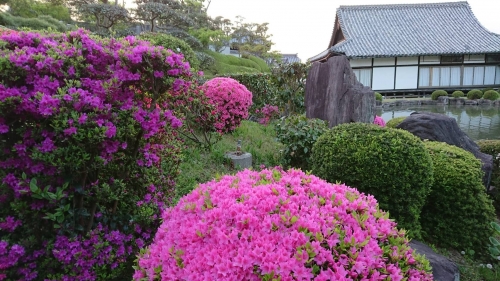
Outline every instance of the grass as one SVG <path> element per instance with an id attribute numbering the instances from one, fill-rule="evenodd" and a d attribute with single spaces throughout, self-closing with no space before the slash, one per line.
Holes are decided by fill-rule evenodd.
<path id="1" fill-rule="evenodd" d="M 215 59 L 215 64 L 208 69 L 204 69 L 205 76 L 212 77 L 217 75 L 237 73 L 252 73 L 271 72 L 265 61 L 259 58 L 252 56 L 249 57 L 249 59 L 228 55 L 221 54 L 210 50 L 205 50 L 206 53 L 211 56 Z"/>
<path id="2" fill-rule="evenodd" d="M 203 183 L 212 180 L 218 174 L 231 174 L 238 171 L 231 164 L 230 160 L 225 158 L 225 153 L 237 150 L 236 149 L 237 140 L 242 140 L 242 151 L 252 153 L 253 168 L 258 169 L 260 165 L 271 166 L 275 166 L 279 165 L 280 159 L 280 151 L 283 146 L 276 139 L 273 125 L 264 126 L 254 122 L 248 121 L 243 121 L 240 127 L 230 134 L 223 135 L 221 140 L 213 146 L 211 151 L 206 151 L 193 144 L 187 143 L 188 147 L 184 150 L 183 154 L 184 160 L 180 167 L 181 172 L 177 181 L 177 185 L 176 200 L 188 193 L 196 187 L 198 183 Z"/>

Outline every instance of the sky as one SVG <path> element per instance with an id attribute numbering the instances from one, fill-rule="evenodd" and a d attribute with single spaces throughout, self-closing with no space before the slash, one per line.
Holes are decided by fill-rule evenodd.
<path id="1" fill-rule="evenodd" d="M 326 49 L 330 40 L 334 24 L 336 9 L 341 5 L 399 4 L 420 3 L 453 2 L 452 0 L 335 0 L 212 0 L 207 12 L 212 17 L 221 16 L 235 22 L 237 16 L 242 16 L 247 23 L 269 23 L 269 34 L 273 34 L 271 39 L 275 44 L 272 49 L 286 54 L 297 54 L 303 62 Z M 500 5 L 500 0 L 468 0 L 473 12 L 481 24 L 490 31 L 500 34 L 500 21 L 499 17 Z"/>

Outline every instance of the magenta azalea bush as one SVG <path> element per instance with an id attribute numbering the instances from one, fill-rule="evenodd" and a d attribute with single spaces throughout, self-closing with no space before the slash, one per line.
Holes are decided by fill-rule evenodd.
<path id="1" fill-rule="evenodd" d="M 432 280 L 428 261 L 413 252 L 403 231 L 398 231 L 394 222 L 379 208 L 375 199 L 345 185 L 331 184 L 312 175 L 293 169 L 287 172 L 277 168 L 258 171 L 245 170 L 233 176 L 228 175 L 201 185 L 185 197 L 174 207 L 167 210 L 163 215 L 163 222 L 150 246 L 140 252 L 133 280 L 282 280 L 394 280 Z"/>
<path id="2" fill-rule="evenodd" d="M 252 93 L 243 85 L 231 78 L 217 77 L 219 78 L 214 78 L 206 82 L 201 88 L 217 107 L 217 117 L 218 121 L 215 123 L 215 127 L 218 132 L 223 133 L 231 132 L 239 126 L 242 120 L 248 118 L 249 109 L 252 104 Z"/>
<path id="3" fill-rule="evenodd" d="M 373 124 L 377 125 L 381 127 L 385 127 L 386 125 L 386 124 L 382 117 L 376 115 L 374 119 L 374 120 Z"/>
<path id="4" fill-rule="evenodd" d="M 165 92 L 172 90 L 178 91 L 189 88 L 191 76 L 189 63 L 184 60 L 183 56 L 134 38 L 95 40 L 84 31 L 79 30 L 71 33 L 54 35 L 25 32 L 0 33 L 0 206 L 0 280 L 123 280 L 132 277 L 131 265 L 136 251 L 150 241 L 159 225 L 160 213 L 170 204 L 179 163 L 181 142 L 176 136 L 182 121 L 176 117 L 165 102 Z"/>
<path id="5" fill-rule="evenodd" d="M 260 117 L 259 119 L 259 123 L 263 125 L 268 125 L 270 122 L 272 120 L 279 117 L 280 112 L 278 107 L 273 105 L 266 104 L 260 109 L 256 109 L 256 114 Z"/>

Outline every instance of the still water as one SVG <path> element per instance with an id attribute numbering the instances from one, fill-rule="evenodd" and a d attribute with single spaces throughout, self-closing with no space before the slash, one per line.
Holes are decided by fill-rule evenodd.
<path id="1" fill-rule="evenodd" d="M 500 139 L 500 107 L 493 107 L 489 106 L 485 107 L 479 106 L 464 106 L 442 105 L 416 105 L 414 106 L 405 106 L 393 107 L 385 109 L 377 109 L 377 115 L 381 116 L 386 122 L 393 118 L 404 116 L 408 116 L 414 111 L 440 113 L 455 118 L 460 128 L 473 140 L 490 139 Z"/>

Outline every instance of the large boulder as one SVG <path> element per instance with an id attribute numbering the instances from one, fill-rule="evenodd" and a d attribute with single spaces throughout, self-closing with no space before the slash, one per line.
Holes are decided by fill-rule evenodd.
<path id="1" fill-rule="evenodd" d="M 487 189 L 489 189 L 491 174 L 493 167 L 493 156 L 481 152 L 478 145 L 465 134 L 459 127 L 455 119 L 446 115 L 442 114 L 426 112 L 414 112 L 396 127 L 408 131 L 424 140 L 425 139 L 442 142 L 462 148 L 470 152 L 478 159 L 482 161 L 482 169 L 484 173 L 483 179 L 483 183 Z"/>
<path id="2" fill-rule="evenodd" d="M 344 56 L 335 56 L 330 58 L 324 63 L 317 62 L 313 63 L 309 72 L 306 85 L 305 94 L 306 117 L 311 118 L 317 118 L 328 121 L 329 127 L 335 126 L 339 124 L 354 122 L 369 123 L 373 122 L 375 115 L 375 99 L 374 92 L 368 87 L 363 86 L 357 79 L 350 66 L 348 59 Z"/>
<path id="3" fill-rule="evenodd" d="M 436 253 L 428 246 L 416 240 L 412 240 L 409 244 L 411 248 L 415 250 L 415 252 L 426 257 L 429 261 L 431 265 L 433 274 L 434 280 L 439 281 L 460 281 L 460 273 L 458 268 L 455 263 L 443 256 Z"/>

